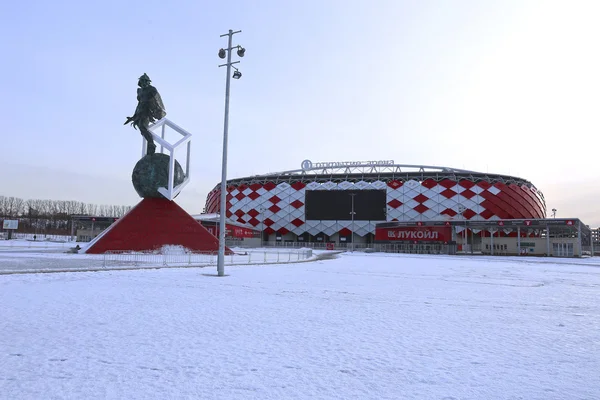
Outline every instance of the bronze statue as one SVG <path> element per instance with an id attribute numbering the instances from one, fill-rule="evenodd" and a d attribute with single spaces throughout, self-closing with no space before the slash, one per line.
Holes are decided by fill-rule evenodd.
<path id="1" fill-rule="evenodd" d="M 139 127 L 142 135 L 148 142 L 147 150 L 147 154 L 154 154 L 156 147 L 152 135 L 148 129 L 150 124 L 165 117 L 166 113 L 161 97 L 156 88 L 152 86 L 150 79 L 145 72 L 138 80 L 137 98 L 138 102 L 134 115 L 126 119 L 125 125 L 131 123 L 134 128 Z"/>

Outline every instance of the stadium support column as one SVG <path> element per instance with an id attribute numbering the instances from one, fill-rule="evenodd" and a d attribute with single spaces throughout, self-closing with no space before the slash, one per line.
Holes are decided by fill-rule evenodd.
<path id="1" fill-rule="evenodd" d="M 549 226 L 550 225 L 546 224 L 546 240 L 547 252 L 547 256 L 550 256 L 551 254 L 550 241 L 550 231 Z"/>
<path id="2" fill-rule="evenodd" d="M 354 214 L 355 216 L 354 207 L 354 197 L 357 193 L 352 193 L 350 194 L 351 198 L 351 246 L 351 250 L 353 253 L 354 249 Z"/>
<path id="3" fill-rule="evenodd" d="M 582 242 L 582 237 L 581 222 L 579 219 L 577 226 L 578 226 L 577 233 L 577 241 L 579 253 L 579 257 L 582 257 L 583 255 Z"/>
<path id="4" fill-rule="evenodd" d="M 518 226 L 517 229 L 517 254 L 520 255 L 521 255 L 521 233 L 520 226 Z"/>
<path id="5" fill-rule="evenodd" d="M 494 255 L 494 246 L 493 241 L 494 233 L 494 228 L 491 228 L 490 231 L 490 245 L 491 255 Z"/>

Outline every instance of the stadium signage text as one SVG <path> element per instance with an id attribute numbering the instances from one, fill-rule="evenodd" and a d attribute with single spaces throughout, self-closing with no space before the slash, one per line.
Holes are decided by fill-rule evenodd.
<path id="1" fill-rule="evenodd" d="M 404 227 L 400 228 L 376 228 L 375 240 L 379 241 L 423 241 L 446 242 L 451 240 L 451 229 L 446 227 Z"/>
<path id="2" fill-rule="evenodd" d="M 309 160 L 304 160 L 301 164 L 301 168 L 304 170 L 315 168 L 324 168 L 347 167 L 372 166 L 383 165 L 393 165 L 395 160 L 362 161 L 355 161 L 333 162 L 320 162 L 314 163 Z"/>

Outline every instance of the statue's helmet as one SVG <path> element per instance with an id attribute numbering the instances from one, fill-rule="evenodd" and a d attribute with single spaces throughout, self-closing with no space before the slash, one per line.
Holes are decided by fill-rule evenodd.
<path id="1" fill-rule="evenodd" d="M 145 72 L 139 79 L 139 81 L 151 82 L 151 81 L 147 74 Z"/>

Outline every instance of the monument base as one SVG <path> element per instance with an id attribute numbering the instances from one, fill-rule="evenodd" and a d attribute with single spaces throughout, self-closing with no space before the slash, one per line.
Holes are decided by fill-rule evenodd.
<path id="1" fill-rule="evenodd" d="M 181 246 L 193 252 L 218 252 L 219 246 L 218 238 L 213 235 L 189 214 L 174 202 L 163 198 L 145 198 L 133 208 L 124 216 L 118 220 L 88 245 L 84 252 L 91 254 L 101 254 L 110 251 L 156 251 L 167 245 Z M 225 254 L 232 254 L 231 249 L 225 248 Z"/>

